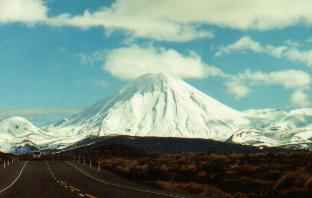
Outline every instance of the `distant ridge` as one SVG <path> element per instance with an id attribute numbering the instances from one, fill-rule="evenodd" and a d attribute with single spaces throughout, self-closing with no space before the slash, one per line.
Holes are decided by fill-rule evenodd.
<path id="1" fill-rule="evenodd" d="M 17 148 L 26 145 L 38 145 L 46 142 L 50 140 L 52 138 L 47 134 L 45 133 L 39 128 L 34 125 L 28 120 L 22 117 L 11 117 L 0 121 L 0 150 L 4 152 L 14 152 L 15 148 Z"/>

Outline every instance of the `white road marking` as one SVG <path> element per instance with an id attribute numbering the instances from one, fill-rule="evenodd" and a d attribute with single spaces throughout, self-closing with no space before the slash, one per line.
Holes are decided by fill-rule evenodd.
<path id="1" fill-rule="evenodd" d="M 15 184 L 20 178 L 24 170 L 28 163 L 29 162 L 25 162 L 18 175 L 9 185 L 1 190 L 0 189 L 0 194 L 1 194 L 9 189 L 13 186 L 15 185 Z"/>
<path id="2" fill-rule="evenodd" d="M 85 194 L 85 197 L 90 198 L 98 198 L 96 196 L 89 194 Z"/>
<path id="3" fill-rule="evenodd" d="M 66 183 L 65 181 L 61 180 L 58 179 L 55 174 L 52 170 L 50 165 L 47 161 L 46 164 L 48 168 L 48 170 L 53 179 L 56 183 L 60 184 L 63 188 L 72 192 L 72 193 L 76 193 L 79 195 L 77 196 L 84 197 L 95 198 L 97 197 L 89 194 L 83 193 L 82 194 L 80 189 L 75 187 L 71 185 Z"/>
<path id="4" fill-rule="evenodd" d="M 48 168 L 48 170 L 53 179 L 58 183 L 58 180 L 55 175 L 53 171 L 52 171 L 50 166 L 48 162 L 46 162 L 46 164 Z M 61 183 L 63 182 L 61 181 L 60 181 Z"/>
<path id="5" fill-rule="evenodd" d="M 96 177 L 88 173 L 82 169 L 75 165 L 69 162 L 64 162 L 75 169 L 83 175 L 97 182 L 107 185 L 115 187 L 121 189 L 129 190 L 139 192 L 152 194 L 160 196 L 175 198 L 187 198 L 184 196 L 174 194 L 158 192 L 144 189 L 141 189 L 125 185 L 118 184 L 106 181 L 102 179 Z"/>

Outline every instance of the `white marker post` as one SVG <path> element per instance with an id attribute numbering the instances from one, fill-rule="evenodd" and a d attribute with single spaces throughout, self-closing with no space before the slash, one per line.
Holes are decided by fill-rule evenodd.
<path id="1" fill-rule="evenodd" d="M 99 172 L 101 171 L 100 162 L 96 163 L 98 164 L 97 169 L 98 173 Z"/>

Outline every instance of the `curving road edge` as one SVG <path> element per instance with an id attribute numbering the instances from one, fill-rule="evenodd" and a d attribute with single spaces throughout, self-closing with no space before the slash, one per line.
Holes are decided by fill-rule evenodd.
<path id="1" fill-rule="evenodd" d="M 118 184 L 109 182 L 102 179 L 96 177 L 83 170 L 77 166 L 72 163 L 68 162 L 66 162 L 68 165 L 75 169 L 82 174 L 87 177 L 95 181 L 103 184 L 112 186 L 116 188 L 128 190 L 140 192 L 145 193 L 153 194 L 165 197 L 176 198 L 187 198 L 184 196 L 174 194 L 168 193 L 159 192 L 150 190 L 142 189 L 137 188 L 125 185 Z"/>
<path id="2" fill-rule="evenodd" d="M 19 172 L 18 176 L 7 186 L 4 188 L 0 190 L 0 194 L 4 193 L 6 191 L 15 185 L 15 183 L 19 180 L 22 175 L 24 170 L 28 163 L 29 162 L 25 162 L 23 166 Z"/>

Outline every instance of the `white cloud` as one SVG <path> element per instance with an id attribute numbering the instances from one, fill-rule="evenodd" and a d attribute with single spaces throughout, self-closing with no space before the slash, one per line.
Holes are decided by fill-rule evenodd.
<path id="1" fill-rule="evenodd" d="M 295 90 L 290 98 L 290 102 L 295 106 L 302 107 L 307 106 L 310 104 L 308 96 L 305 92 L 305 90 L 309 89 L 311 82 L 311 76 L 307 73 L 303 71 L 290 69 L 291 70 L 283 70 L 270 72 L 254 71 L 245 71 L 245 72 L 232 77 L 235 79 L 234 83 L 231 87 L 227 87 L 227 91 L 232 94 L 239 99 L 243 97 L 246 97 L 249 92 L 243 90 L 240 96 L 240 89 L 242 90 L 247 89 L 252 86 L 265 84 L 270 85 L 275 85 L 282 86 L 286 88 Z M 286 58 L 290 60 L 295 61 L 301 62 L 309 66 L 312 66 L 312 50 L 306 51 L 301 51 L 297 50 L 298 44 L 291 41 L 287 41 L 285 46 L 279 46 L 265 45 L 258 42 L 254 40 L 249 37 L 243 37 L 236 42 L 220 49 L 216 54 L 217 56 L 234 52 L 242 52 L 251 51 L 257 53 L 262 53 L 270 55 L 277 58 Z"/>
<path id="2" fill-rule="evenodd" d="M 290 40 L 291 39 L 287 40 L 286 39 L 285 44 L 291 47 L 293 47 L 297 48 L 302 46 L 302 44 L 296 41 Z"/>
<path id="3" fill-rule="evenodd" d="M 311 76 L 307 73 L 303 71 L 299 70 L 281 70 L 277 71 L 267 72 L 255 71 L 257 72 L 246 71 L 234 77 L 240 81 L 242 81 L 251 84 L 260 84 L 277 85 L 284 86 L 282 87 L 293 89 L 301 88 L 303 89 L 308 88 L 311 82 Z"/>
<path id="4" fill-rule="evenodd" d="M 199 56 L 193 52 L 186 55 L 184 55 L 172 49 L 159 48 L 151 47 L 142 47 L 134 45 L 135 46 L 126 47 L 115 49 L 106 54 L 104 59 L 105 59 L 104 69 L 109 72 L 113 75 L 122 79 L 132 79 L 146 73 L 158 73 L 163 72 L 172 74 L 181 78 L 193 79 L 200 78 L 204 78 L 210 76 L 220 76 L 224 75 L 222 71 L 218 68 L 212 65 L 209 65 L 203 62 Z"/>
<path id="5" fill-rule="evenodd" d="M 150 17 L 150 15 L 138 15 L 134 13 L 124 13 L 117 8 L 113 7 L 115 8 L 107 9 L 107 8 L 91 13 L 89 11 L 85 11 L 82 15 L 76 16 L 65 15 L 59 16 L 55 18 L 51 18 L 47 23 L 51 25 L 68 26 L 83 28 L 102 27 L 109 31 L 123 30 L 129 32 L 132 36 L 137 37 L 149 38 L 151 39 L 168 41 L 185 42 L 200 38 L 213 38 L 214 34 L 209 31 L 200 29 L 199 27 L 193 24 L 188 24 L 180 23 L 176 21 L 172 21 L 167 19 L 155 18 Z"/>
<path id="6" fill-rule="evenodd" d="M 150 1 L 142 1 L 142 2 L 134 0 L 129 1 L 119 0 L 115 1 L 110 7 L 103 7 L 92 13 L 90 11 L 86 10 L 79 15 L 72 16 L 72 15 L 65 13 L 52 17 L 48 17 L 48 8 L 44 0 L 0 0 L 0 23 L 8 23 L 13 22 L 30 23 L 34 24 L 38 22 L 53 26 L 69 26 L 82 28 L 101 27 L 105 28 L 109 32 L 120 30 L 126 31 L 135 37 L 149 38 L 159 40 L 184 42 L 199 38 L 213 38 L 214 34 L 209 31 L 201 29 L 198 24 L 186 23 L 176 20 L 172 20 L 166 17 L 154 17 L 149 14 L 142 13 L 143 10 L 148 8 L 152 9 L 154 8 L 146 5 L 147 4 L 151 5 Z M 156 9 L 157 9 L 157 4 L 162 4 L 162 1 L 154 5 Z M 155 12 L 162 12 L 159 10 Z"/>
<path id="7" fill-rule="evenodd" d="M 143 47 L 135 45 L 115 49 L 104 54 L 104 69 L 117 77 L 124 79 L 133 79 L 145 73 L 161 73 L 159 72 L 169 73 L 184 78 L 203 78 L 211 76 L 216 76 L 224 78 L 226 81 L 231 82 L 226 85 L 231 90 L 238 89 L 243 90 L 240 95 L 244 96 L 248 93 L 247 89 L 243 87 L 259 84 L 274 85 L 282 86 L 289 89 L 305 89 L 309 87 L 312 79 L 310 75 L 304 71 L 300 70 L 290 69 L 280 70 L 268 72 L 247 70 L 244 72 L 236 74 L 226 74 L 221 69 L 216 66 L 205 63 L 196 53 L 192 52 L 186 54 L 182 54 L 174 49 L 158 48 L 152 46 L 148 47 Z"/>
<path id="8" fill-rule="evenodd" d="M 299 62 L 305 64 L 309 66 L 312 66 L 312 49 L 304 51 L 297 48 L 296 43 L 292 41 L 291 44 L 288 40 L 287 45 L 274 46 L 272 45 L 266 45 L 256 41 L 249 37 L 242 37 L 237 41 L 232 44 L 229 45 L 221 48 L 216 54 L 216 56 L 218 56 L 235 52 L 244 52 L 249 51 L 257 53 L 261 53 L 269 55 L 276 58 L 285 58 L 292 61 Z"/>
<path id="9" fill-rule="evenodd" d="M 227 46 L 221 48 L 217 51 L 216 56 L 220 56 L 224 54 L 228 54 L 230 53 L 240 51 L 238 52 L 250 51 L 257 52 L 259 53 L 264 51 L 263 46 L 259 43 L 253 40 L 249 37 L 243 37 L 234 43 Z"/>
<path id="10" fill-rule="evenodd" d="M 248 96 L 251 88 L 256 86 L 271 85 L 281 86 L 287 89 L 290 89 L 294 91 L 290 98 L 290 102 L 295 106 L 308 106 L 308 97 L 305 92 L 307 90 L 310 88 L 311 80 L 311 76 L 307 73 L 303 71 L 299 70 L 280 70 L 278 71 L 267 72 L 257 71 L 246 71 L 242 73 L 235 75 L 231 76 L 227 75 L 226 81 L 226 91 L 237 99 L 240 99 Z"/>
<path id="11" fill-rule="evenodd" d="M 290 49 L 284 53 L 283 57 L 285 57 L 291 60 L 301 62 L 309 66 L 312 66 L 312 50 L 302 51 L 297 50 L 299 49 Z"/>
<path id="12" fill-rule="evenodd" d="M 309 97 L 304 91 L 305 90 L 298 90 L 294 92 L 290 97 L 290 101 L 292 104 L 293 105 L 297 107 L 306 107 L 311 105 L 311 103 Z"/>
<path id="13" fill-rule="evenodd" d="M 1 0 L 0 3 L 0 23 L 20 22 L 25 23 L 30 23 L 41 22 L 47 19 L 47 8 L 42 0 Z"/>
<path id="14" fill-rule="evenodd" d="M 111 7 L 104 7 L 94 12 L 85 11 L 82 15 L 62 17 L 62 21 L 68 24 L 81 27 L 102 26 L 112 28 L 120 28 L 129 30 L 139 36 L 151 36 L 161 38 L 172 36 L 183 40 L 202 35 L 194 29 L 193 24 L 207 24 L 240 29 L 244 30 L 249 29 L 265 30 L 286 27 L 301 23 L 309 25 L 312 23 L 312 15 L 310 11 L 312 4 L 311 0 L 301 0 L 294 2 L 291 0 L 260 0 L 240 0 L 239 2 L 231 0 L 198 0 L 194 1 L 184 0 L 163 0 L 151 2 L 150 0 L 116 0 Z M 206 32 L 201 33 L 206 34 Z"/>
<path id="15" fill-rule="evenodd" d="M 150 2 L 152 0 L 115 0 L 110 6 L 102 7 L 93 12 L 86 10 L 82 14 L 72 15 L 67 13 L 63 13 L 58 16 L 51 17 L 47 17 L 47 11 L 48 9 L 43 0 L 0 0 L 0 22 L 32 22 L 45 21 L 45 23 L 50 25 L 69 26 L 84 28 L 97 27 L 102 27 L 109 31 L 120 30 L 124 30 L 136 37 L 141 37 L 159 40 L 175 41 L 184 42 L 199 38 L 213 38 L 213 33 L 199 27 L 204 24 L 215 25 L 222 27 L 228 27 L 245 30 L 249 29 L 260 30 L 265 30 L 288 27 L 297 24 L 312 25 L 312 14 L 310 10 L 312 6 L 311 0 L 301 0 L 294 2 L 291 0 L 240 0 L 239 2 L 231 0 L 198 0 L 194 1 L 184 0 L 162 0 Z"/>
<path id="16" fill-rule="evenodd" d="M 250 90 L 249 88 L 238 81 L 228 81 L 230 82 L 226 83 L 226 89 L 228 93 L 232 94 L 235 98 L 236 99 L 240 99 L 245 97 L 249 94 Z"/>

